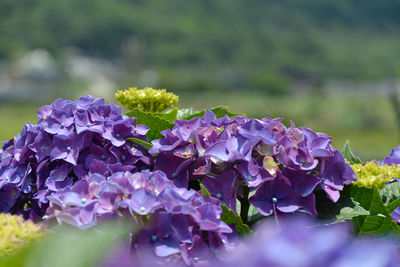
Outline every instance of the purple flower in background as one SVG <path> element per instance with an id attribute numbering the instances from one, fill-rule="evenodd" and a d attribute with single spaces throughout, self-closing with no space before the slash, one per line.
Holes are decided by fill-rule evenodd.
<path id="1" fill-rule="evenodd" d="M 399 147 L 393 148 L 391 151 L 390 155 L 384 158 L 383 164 L 389 165 L 396 164 L 400 164 L 400 145 Z"/>

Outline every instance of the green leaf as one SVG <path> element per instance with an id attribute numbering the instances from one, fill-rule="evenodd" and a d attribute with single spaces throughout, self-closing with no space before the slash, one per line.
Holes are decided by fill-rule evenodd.
<path id="1" fill-rule="evenodd" d="M 357 157 L 355 157 L 350 148 L 350 144 L 348 140 L 347 140 L 342 150 L 341 149 L 341 153 L 346 160 L 349 161 L 350 164 L 362 164 L 362 161 Z"/>
<path id="2" fill-rule="evenodd" d="M 226 205 L 224 204 L 221 205 L 223 212 L 223 213 L 221 217 L 221 220 L 228 224 L 234 224 L 239 235 L 240 234 L 246 234 L 250 232 L 252 232 L 251 231 L 248 225 L 244 224 L 240 216 L 238 215 Z"/>
<path id="3" fill-rule="evenodd" d="M 195 110 L 192 108 L 188 108 L 184 109 L 179 109 L 177 115 L 177 119 L 180 120 L 185 119 L 185 118 L 197 113 L 199 113 L 199 111 Z"/>
<path id="4" fill-rule="evenodd" d="M 203 184 L 200 183 L 201 192 L 202 196 L 211 196 L 211 195 L 208 191 Z"/>
<path id="5" fill-rule="evenodd" d="M 355 201 L 353 201 L 353 205 L 355 205 L 351 207 L 349 206 L 342 207 L 338 215 L 336 215 L 336 219 L 334 223 L 344 222 L 344 221 L 353 219 L 355 217 L 362 215 L 370 215 L 371 213 L 363 208 L 364 207 L 361 207 L 359 203 Z"/>
<path id="6" fill-rule="evenodd" d="M 386 234 L 395 233 L 400 234 L 400 229 L 397 223 L 393 221 L 390 216 L 382 216 L 384 215 L 379 216 L 373 215 L 375 216 L 359 216 L 354 219 L 355 229 L 355 235 L 367 235 Z"/>
<path id="7" fill-rule="evenodd" d="M 155 116 L 166 120 L 170 122 L 172 122 L 176 120 L 178 115 L 178 108 L 175 108 L 166 113 L 151 113 Z"/>
<path id="8" fill-rule="evenodd" d="M 326 195 L 324 191 L 316 191 L 316 205 L 318 213 L 318 218 L 325 221 L 328 224 L 333 224 L 341 222 L 352 219 L 360 215 L 370 215 L 371 213 L 361 206 L 357 201 L 353 200 L 350 196 L 350 189 L 347 185 L 342 192 L 339 200 L 334 204 Z"/>
<path id="9" fill-rule="evenodd" d="M 388 184 L 383 188 L 379 190 L 380 193 L 382 197 L 382 199 L 385 205 L 388 205 L 389 203 L 394 201 L 400 198 L 400 182 L 394 182 L 389 184 Z"/>
<path id="10" fill-rule="evenodd" d="M 173 123 L 161 118 L 156 116 L 152 113 L 146 112 L 144 112 L 138 109 L 135 109 L 130 112 L 126 114 L 130 117 L 135 117 L 136 119 L 136 123 L 139 124 L 143 124 L 149 127 L 150 129 L 147 134 L 147 138 L 148 136 L 149 142 L 156 139 L 163 138 L 163 137 L 160 132 L 167 129 L 171 129 L 174 125 Z"/>
<path id="11" fill-rule="evenodd" d="M 394 210 L 400 206 L 400 198 L 397 199 L 391 202 L 387 205 L 386 204 L 386 208 L 390 214 L 391 213 L 394 211 Z"/>
<path id="12" fill-rule="evenodd" d="M 363 187 L 353 184 L 351 186 L 351 197 L 356 201 L 360 203 L 360 206 L 369 211 L 373 214 L 376 215 L 389 215 L 388 211 L 386 209 L 379 192 L 376 188 L 369 188 Z"/>
<path id="13" fill-rule="evenodd" d="M 376 188 L 370 188 L 362 187 L 352 184 L 351 187 L 351 195 L 354 200 L 359 202 L 362 207 L 369 211 L 372 215 L 364 216 L 357 216 L 354 220 L 355 226 L 355 230 L 357 235 L 366 234 L 384 234 L 388 233 L 395 232 L 400 234 L 400 227 L 392 220 L 389 210 L 385 206 L 382 200 L 382 198 L 379 192 Z"/>
<path id="14" fill-rule="evenodd" d="M 209 109 L 215 114 L 217 118 L 220 118 L 224 116 L 225 115 L 229 115 L 227 116 L 232 117 L 238 115 L 242 115 L 244 114 L 232 113 L 229 111 L 227 106 L 219 106 Z M 189 120 L 196 117 L 200 117 L 204 116 L 206 110 L 202 110 L 202 111 L 190 115 L 186 117 L 184 117 L 185 120 Z"/>
<path id="15" fill-rule="evenodd" d="M 128 138 L 125 140 L 131 141 L 138 144 L 143 146 L 148 149 L 150 149 L 152 146 L 152 144 L 136 138 Z"/>

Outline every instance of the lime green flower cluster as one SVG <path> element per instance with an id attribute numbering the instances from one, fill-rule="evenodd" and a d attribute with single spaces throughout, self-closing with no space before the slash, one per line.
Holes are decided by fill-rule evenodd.
<path id="1" fill-rule="evenodd" d="M 179 97 L 172 93 L 166 92 L 166 89 L 159 89 L 145 88 L 139 90 L 135 87 L 124 90 L 118 90 L 115 96 L 118 102 L 130 110 L 137 108 L 143 111 L 156 113 L 157 112 L 162 112 L 176 105 L 179 101 Z"/>
<path id="2" fill-rule="evenodd" d="M 355 183 L 361 186 L 372 188 L 381 188 L 385 187 L 385 184 L 398 178 L 400 178 L 400 165 L 393 164 L 392 166 L 386 165 L 380 165 L 375 161 L 371 161 L 364 164 L 355 164 L 351 165 L 356 174 L 358 179 Z"/>
<path id="3" fill-rule="evenodd" d="M 8 214 L 0 213 L 0 256 L 7 254 L 11 252 L 15 251 L 29 242 L 36 239 L 44 234 L 44 230 L 41 226 L 37 225 L 30 221 L 26 221 L 20 216 L 12 215 Z"/>

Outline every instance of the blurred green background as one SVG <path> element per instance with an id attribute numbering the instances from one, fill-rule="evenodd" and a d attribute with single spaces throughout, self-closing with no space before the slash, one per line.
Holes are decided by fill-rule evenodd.
<path id="1" fill-rule="evenodd" d="M 354 151 L 365 159 L 382 158 L 400 143 L 398 118 L 395 111 L 400 73 L 400 1 L 396 0 L 305 0 L 301 1 L 291 0 L 201 0 L 197 1 L 177 0 L 160 1 L 154 0 L 18 0 L 1 0 L 0 6 L 0 139 L 5 140 L 18 133 L 26 121 L 35 122 L 35 110 L 59 97 L 76 99 L 79 95 L 90 94 L 113 101 L 114 91 L 130 86 L 166 88 L 182 97 L 179 106 L 201 108 L 224 104 L 234 111 L 257 117 L 284 117 L 287 124 L 291 119 L 299 126 L 306 126 L 333 136 L 334 145 L 340 148 L 348 138 Z"/>

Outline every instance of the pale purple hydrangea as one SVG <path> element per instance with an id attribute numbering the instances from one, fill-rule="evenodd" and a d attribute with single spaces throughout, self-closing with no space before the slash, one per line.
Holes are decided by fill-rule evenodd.
<path id="1" fill-rule="evenodd" d="M 199 183 L 203 184 L 210 194 L 234 210 L 236 209 L 236 198 L 241 200 L 244 188 L 248 188 L 253 196 L 249 201 L 261 214 L 266 215 L 273 213 L 287 213 L 297 211 L 305 212 L 316 216 L 314 190 L 324 190 L 331 201 L 337 201 L 344 186 L 357 179 L 355 174 L 339 152 L 333 147 L 331 138 L 325 134 L 314 132 L 308 128 L 296 128 L 292 122 L 289 128 L 283 125 L 280 119 L 252 119 L 242 116 L 237 116 L 232 119 L 226 116 L 219 119 L 208 109 L 203 117 L 189 120 L 176 120 L 173 129 L 162 132 L 164 138 L 152 141 L 153 147 L 148 151 L 157 155 L 154 169 L 163 171 L 177 186 L 192 188 L 199 190 Z"/>
<path id="2" fill-rule="evenodd" d="M 47 211 L 48 220 L 54 218 L 60 223 L 65 222 L 82 229 L 90 228 L 105 218 L 114 217 L 128 217 L 143 229 L 133 236 L 132 245 L 138 255 L 143 251 L 149 251 L 164 261 L 173 260 L 188 264 L 198 261 L 197 258 L 203 255 L 201 260 L 208 263 L 213 252 L 212 247 L 220 249 L 228 245 L 226 235 L 232 233 L 232 229 L 220 220 L 222 211 L 217 199 L 210 197 L 204 197 L 198 192 L 177 187 L 160 171 L 142 171 L 133 174 L 129 172 L 119 172 L 107 177 L 97 174 L 89 175 L 74 184 L 56 192 L 49 196 L 50 205 Z"/>
<path id="3" fill-rule="evenodd" d="M 148 127 L 141 125 L 135 125 L 135 119 L 121 114 L 121 108 L 112 104 L 106 104 L 104 100 L 90 96 L 85 96 L 74 102 L 67 100 L 58 99 L 53 104 L 41 107 L 37 113 L 39 119 L 36 125 L 28 123 L 24 126 L 20 134 L 4 144 L 0 152 L 0 199 L 9 199 L 0 205 L 0 212 L 8 212 L 22 214 L 27 218 L 38 219 L 44 215 L 48 205 L 48 197 L 53 193 L 72 185 L 81 179 L 95 173 L 108 176 L 120 171 L 129 171 L 134 172 L 149 168 L 152 163 L 152 159 L 145 148 L 126 140 L 129 136 L 147 141 L 146 134 Z M 90 213 L 91 206 L 87 204 L 87 213 Z"/>

